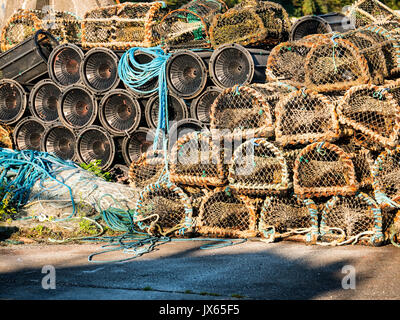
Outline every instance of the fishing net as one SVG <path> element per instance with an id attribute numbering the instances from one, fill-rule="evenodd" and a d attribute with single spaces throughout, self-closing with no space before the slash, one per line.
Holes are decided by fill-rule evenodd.
<path id="1" fill-rule="evenodd" d="M 223 1 L 217 0 L 193 0 L 177 9 L 170 12 L 164 17 L 157 28 L 161 41 L 162 45 L 168 49 L 188 48 L 210 48 L 209 32 L 209 28 L 212 20 L 215 15 L 227 11 L 227 6 Z"/>
<path id="2" fill-rule="evenodd" d="M 144 2 L 132 3 L 126 3 L 103 7 L 93 9 L 85 13 L 82 23 L 82 46 L 86 48 L 99 47 L 106 47 L 114 49 L 125 49 L 136 46 L 143 47 L 151 47 L 159 44 L 159 36 L 155 30 L 154 26 L 158 24 L 166 12 L 163 2 L 152 2 L 148 3 Z"/>
<path id="3" fill-rule="evenodd" d="M 223 184 L 225 180 L 225 176 L 223 163 L 223 159 L 221 156 L 219 145 L 214 144 L 212 140 L 212 135 L 205 133 L 191 132 L 179 138 L 172 148 L 170 159 L 170 178 L 171 182 L 197 186 L 206 185 L 219 186 Z"/>
<path id="4" fill-rule="evenodd" d="M 350 157 L 344 150 L 337 146 L 328 142 L 317 142 L 308 145 L 300 152 L 295 162 L 293 183 L 294 187 L 294 193 L 302 197 L 321 197 L 333 195 L 353 195 L 357 190 L 358 186 L 356 180 L 354 165 Z"/>
<path id="5" fill-rule="evenodd" d="M 8 148 L 12 149 L 13 147 L 12 133 L 12 129 L 9 127 L 5 125 L 0 125 L 0 148 Z"/>
<path id="6" fill-rule="evenodd" d="M 245 134 L 246 136 L 253 135 L 253 137 L 263 137 L 270 136 L 273 130 L 272 119 L 269 103 L 260 92 L 246 86 L 236 86 L 234 87 L 225 89 L 214 101 L 211 107 L 210 117 L 211 121 L 210 125 L 212 129 L 226 129 L 226 136 L 233 137 Z"/>
<path id="7" fill-rule="evenodd" d="M 208 191 L 207 189 L 203 189 L 200 187 L 193 186 L 179 185 L 183 190 L 189 198 L 190 201 L 192 206 L 193 211 L 192 216 L 194 220 L 199 216 L 199 212 L 202 201 Z"/>
<path id="8" fill-rule="evenodd" d="M 242 238 L 253 237 L 257 235 L 256 222 L 257 221 L 255 208 L 248 197 L 239 195 L 230 190 L 229 187 L 220 187 L 209 193 L 204 197 L 200 208 L 200 212 L 196 226 L 199 233 L 205 235 L 210 235 L 220 237 L 229 237 Z"/>
<path id="9" fill-rule="evenodd" d="M 241 193 L 252 194 L 262 194 L 279 193 L 288 189 L 291 185 L 286 161 L 282 152 L 276 146 L 264 139 L 260 138 L 248 140 L 234 151 L 233 160 L 229 168 L 229 175 L 228 177 L 231 188 Z"/>
<path id="10" fill-rule="evenodd" d="M 142 189 L 148 185 L 152 184 L 158 181 L 164 173 L 165 165 L 164 152 L 160 150 L 149 150 L 141 155 L 138 159 L 133 160 L 130 166 L 129 171 L 129 182 L 132 188 Z"/>
<path id="11" fill-rule="evenodd" d="M 384 88 L 366 84 L 353 87 L 347 91 L 337 109 L 339 117 L 341 122 L 365 134 L 372 140 L 386 147 L 394 147 L 397 143 L 400 120 L 399 115 L 399 105 L 390 92 Z"/>
<path id="12" fill-rule="evenodd" d="M 291 93 L 277 104 L 275 112 L 276 119 L 275 130 L 276 141 L 281 145 L 296 144 L 303 144 L 318 141 L 331 141 L 339 137 L 340 132 L 338 119 L 334 106 L 328 98 L 322 95 L 307 89 L 303 89 Z"/>
<path id="13" fill-rule="evenodd" d="M 277 196 L 267 196 L 261 209 L 259 225 L 258 227 L 264 242 L 272 242 L 280 239 L 284 239 L 316 243 L 318 232 L 318 210 L 316 204 L 310 199 L 306 199 L 302 200 L 294 195 L 289 197 Z"/>
<path id="14" fill-rule="evenodd" d="M 322 244 L 339 245 L 360 242 L 366 244 L 380 245 L 384 240 L 382 228 L 382 214 L 380 209 L 376 202 L 365 193 L 361 192 L 353 196 L 334 196 L 327 202 L 321 214 L 320 233 L 320 240 Z"/>
<path id="15" fill-rule="evenodd" d="M 157 235 L 164 235 L 175 233 L 181 234 L 186 231 L 191 231 L 192 223 L 192 208 L 189 199 L 182 189 L 173 184 L 169 183 L 159 182 L 148 186 L 141 192 L 135 208 L 134 220 L 140 229 L 144 230 L 150 234 Z"/>

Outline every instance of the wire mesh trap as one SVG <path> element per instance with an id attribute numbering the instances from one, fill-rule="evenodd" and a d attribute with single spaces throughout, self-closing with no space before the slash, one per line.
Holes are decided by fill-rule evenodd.
<path id="1" fill-rule="evenodd" d="M 315 243 L 318 235 L 318 210 L 316 205 L 312 199 L 305 199 L 302 200 L 295 196 L 283 196 L 275 195 L 266 197 L 261 209 L 260 218 L 258 228 L 264 242 L 273 242 L 279 240 L 293 240 L 311 243 Z"/>
<path id="2" fill-rule="evenodd" d="M 17 82 L 13 80 L 8 79 L 0 80 L 0 124 L 13 124 L 20 120 L 24 114 L 26 110 L 28 102 L 27 94 L 24 88 Z"/>
<path id="3" fill-rule="evenodd" d="M 198 218 L 197 218 L 196 229 L 200 234 L 221 237 L 248 238 L 256 236 L 258 232 L 256 224 L 257 217 L 255 207 L 249 198 L 243 195 L 239 195 L 227 187 L 220 187 L 209 193 L 204 197 L 200 207 L 200 212 Z"/>
<path id="4" fill-rule="evenodd" d="M 234 86 L 236 87 L 226 89 L 215 99 L 211 107 L 210 122 L 211 129 L 224 129 L 224 136 L 231 138 L 244 135 L 255 137 L 266 137 L 271 135 L 273 131 L 272 118 L 270 110 L 270 106 L 268 102 L 261 93 L 252 88 L 245 86 Z"/>
<path id="5" fill-rule="evenodd" d="M 263 194 L 280 193 L 285 191 L 291 186 L 287 164 L 282 152 L 273 144 L 262 138 L 248 140 L 245 142 L 234 151 L 232 162 L 229 167 L 229 172 L 228 179 L 231 188 L 241 193 L 250 194 Z"/>
<path id="6" fill-rule="evenodd" d="M 275 109 L 275 118 L 276 116 L 275 131 L 276 140 L 280 145 L 297 144 L 302 144 L 320 141 L 331 141 L 339 137 L 340 131 L 338 118 L 334 106 L 329 99 L 322 95 L 307 89 L 303 89 L 291 93 L 279 102 Z"/>
<path id="7" fill-rule="evenodd" d="M 131 47 L 150 47 L 159 44 L 159 37 L 153 26 L 158 24 L 166 13 L 164 5 L 161 1 L 147 3 L 146 2 L 130 3 L 126 3 L 92 9 L 86 12 L 82 21 L 82 45 L 85 48 L 102 47 L 125 50 Z"/>
<path id="8" fill-rule="evenodd" d="M 204 124 L 210 124 L 210 116 L 211 106 L 217 97 L 222 91 L 220 88 L 213 86 L 208 86 L 197 98 L 193 99 L 191 103 L 190 110 L 191 117 L 200 121 Z"/>
<path id="9" fill-rule="evenodd" d="M 358 188 L 356 179 L 354 166 L 350 156 L 344 150 L 337 146 L 328 142 L 315 142 L 305 147 L 299 154 L 295 161 L 293 182 L 295 194 L 303 198 L 320 197 L 335 195 L 350 195 L 355 194 Z"/>
<path id="10" fill-rule="evenodd" d="M 371 244 L 377 246 L 383 243 L 384 239 L 382 227 L 382 214 L 380 209 L 376 202 L 365 193 L 361 192 L 353 196 L 334 196 L 327 202 L 321 214 L 320 232 L 319 239 L 322 244 L 336 245 L 340 245 L 359 242 L 366 244 Z"/>
<path id="11" fill-rule="evenodd" d="M 43 122 L 33 117 L 27 117 L 20 121 L 16 126 L 13 131 L 14 144 L 18 150 L 33 150 L 40 151 L 41 147 L 41 141 L 43 133 L 45 130 L 45 126 Z"/>
<path id="12" fill-rule="evenodd" d="M 218 144 L 214 143 L 210 134 L 204 133 L 193 132 L 185 135 L 176 141 L 172 149 L 169 160 L 170 166 L 170 178 L 171 182 L 199 186 L 221 186 L 225 181 L 225 177 L 222 154 Z"/>
<path id="13" fill-rule="evenodd" d="M 74 131 L 64 126 L 60 123 L 55 123 L 47 127 L 42 136 L 41 143 L 41 150 L 46 152 L 51 153 L 62 159 L 67 160 L 76 160 L 76 148 L 75 150 L 77 136 Z"/>
<path id="14" fill-rule="evenodd" d="M 51 123 L 58 120 L 58 114 L 57 110 L 61 95 L 61 89 L 55 83 L 48 79 L 44 79 L 46 80 L 39 81 L 32 89 L 29 96 L 29 107 L 31 112 L 34 116 L 47 123 Z"/>
<path id="15" fill-rule="evenodd" d="M 140 228 L 150 234 L 156 235 L 183 234 L 188 231 L 192 231 L 192 207 L 189 199 L 182 189 L 171 183 L 159 182 L 149 185 L 141 192 L 135 208 L 134 221 Z"/>
<path id="16" fill-rule="evenodd" d="M 338 105 L 337 111 L 341 122 L 367 135 L 369 139 L 374 141 L 386 147 L 393 147 L 397 144 L 400 120 L 399 115 L 399 107 L 398 103 L 390 92 L 385 88 L 367 84 L 353 87 L 347 91 L 344 97 Z"/>
<path id="17" fill-rule="evenodd" d="M 138 159 L 133 160 L 129 168 L 129 182 L 131 187 L 138 189 L 142 189 L 151 184 L 153 184 L 160 180 L 164 172 L 165 167 L 166 169 L 166 161 L 164 152 L 161 150 L 149 150 L 146 152 L 142 153 Z"/>

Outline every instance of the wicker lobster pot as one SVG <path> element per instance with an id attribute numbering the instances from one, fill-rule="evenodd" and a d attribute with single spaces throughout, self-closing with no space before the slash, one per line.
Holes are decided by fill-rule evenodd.
<path id="1" fill-rule="evenodd" d="M 311 143 L 317 141 L 331 141 L 339 137 L 340 131 L 338 118 L 334 106 L 328 98 L 322 95 L 307 89 L 303 89 L 291 93 L 277 104 L 275 111 L 276 122 L 275 125 L 275 134 L 277 142 L 282 145 Z"/>
<path id="2" fill-rule="evenodd" d="M 229 187 L 217 187 L 214 191 L 210 192 L 204 197 L 200 207 L 200 211 L 196 228 L 199 233 L 205 235 L 210 235 L 220 237 L 227 237 L 242 238 L 253 237 L 257 235 L 257 228 L 256 223 L 257 219 L 255 206 L 251 199 L 245 196 L 240 195 L 229 189 Z"/>
<path id="3" fill-rule="evenodd" d="M 212 135 L 207 133 L 191 132 L 181 137 L 173 146 L 170 157 L 170 178 L 171 182 L 197 186 L 219 186 L 223 185 L 225 181 L 225 177 L 223 159 L 223 155 L 220 151 L 220 146 L 215 144 L 212 139 Z"/>
<path id="4" fill-rule="evenodd" d="M 155 26 L 159 23 L 166 12 L 163 2 L 147 2 L 127 3 L 120 4 L 104 7 L 96 8 L 85 13 L 82 23 L 82 45 L 84 48 L 103 47 L 124 50 L 134 46 L 143 47 L 150 47 L 160 44 L 159 36 L 155 30 Z"/>
<path id="5" fill-rule="evenodd" d="M 229 167 L 229 173 L 228 178 L 231 188 L 241 193 L 252 194 L 263 194 L 280 193 L 285 191 L 291 186 L 287 164 L 282 152 L 274 145 L 263 138 L 255 138 L 245 142 L 234 151 L 233 160 Z"/>
<path id="6" fill-rule="evenodd" d="M 258 227 L 262 238 L 267 239 L 263 241 L 272 242 L 279 239 L 286 239 L 312 243 L 316 243 L 318 232 L 318 212 L 316 204 L 310 199 L 306 199 L 302 200 L 294 195 L 289 197 L 285 196 L 279 196 L 267 196 L 263 204 L 261 209 L 259 225 Z"/>
<path id="7" fill-rule="evenodd" d="M 356 179 L 354 166 L 350 156 L 339 147 L 328 142 L 317 142 L 308 145 L 300 152 L 295 162 L 293 182 L 295 194 L 303 198 L 318 197 L 322 197 L 334 195 L 354 195 L 358 188 Z"/>
<path id="8" fill-rule="evenodd" d="M 365 193 L 361 192 L 353 196 L 333 196 L 326 204 L 321 214 L 321 220 L 319 234 L 322 242 L 333 244 L 343 244 L 352 242 L 354 243 L 360 240 L 363 244 L 367 239 L 371 245 L 379 245 L 384 241 L 384 237 L 382 227 L 382 213 L 379 207 L 375 201 Z"/>

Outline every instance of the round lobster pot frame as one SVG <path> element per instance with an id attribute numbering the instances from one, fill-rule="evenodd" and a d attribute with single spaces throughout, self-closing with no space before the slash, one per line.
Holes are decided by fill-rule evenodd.
<path id="1" fill-rule="evenodd" d="M 338 118 L 333 104 L 326 97 L 322 95 L 307 89 L 303 89 L 291 93 L 281 100 L 280 100 L 275 109 L 275 116 L 276 120 L 275 127 L 275 134 L 277 142 L 282 145 L 295 144 L 303 144 L 318 141 L 331 141 L 339 137 L 340 133 Z"/>
<path id="2" fill-rule="evenodd" d="M 58 157 L 65 160 L 76 160 L 76 149 L 75 151 L 76 141 L 77 137 L 74 131 L 64 126 L 60 123 L 55 123 L 47 128 L 43 134 L 41 145 L 41 150 L 47 152 L 52 153 Z"/>
<path id="3" fill-rule="evenodd" d="M 245 142 L 234 151 L 233 160 L 229 167 L 229 172 L 228 179 L 231 188 L 241 193 L 252 194 L 259 194 L 280 193 L 285 191 L 291 186 L 287 164 L 282 152 L 276 146 L 264 139 L 260 138 L 249 140 Z"/>
<path id="4" fill-rule="evenodd" d="M 175 143 L 172 149 L 169 161 L 170 163 L 170 178 L 171 182 L 199 186 L 205 185 L 218 186 L 222 185 L 225 181 L 225 176 L 223 162 L 220 152 L 219 146 L 214 145 L 211 134 L 194 132 L 185 135 Z"/>
<path id="5" fill-rule="evenodd" d="M 369 244 L 377 246 L 383 243 L 384 239 L 382 227 L 382 213 L 379 207 L 375 201 L 365 193 L 361 192 L 353 196 L 334 196 L 327 202 L 321 214 L 320 233 L 319 238 L 322 242 L 334 244 L 343 244 L 353 242 L 368 240 Z"/>
<path id="6" fill-rule="evenodd" d="M 140 127 L 128 136 L 124 137 L 122 144 L 122 152 L 124 160 L 127 165 L 130 165 L 133 161 L 137 161 L 141 156 L 143 154 L 153 145 L 154 137 L 154 133 L 151 129 Z"/>
<path id="7" fill-rule="evenodd" d="M 272 117 L 270 111 L 270 106 L 264 96 L 257 91 L 249 87 L 243 86 L 234 86 L 236 87 L 226 89 L 215 99 L 211 107 L 211 112 L 210 117 L 211 121 L 210 125 L 211 129 L 215 129 L 224 130 L 224 136 L 233 138 L 237 136 L 241 136 L 245 135 L 255 137 L 266 137 L 272 135 L 273 130 Z"/>
<path id="8" fill-rule="evenodd" d="M 150 150 L 140 155 L 138 159 L 132 161 L 129 168 L 129 182 L 131 187 L 139 189 L 143 189 L 148 185 L 155 183 L 159 180 L 163 173 L 166 165 L 165 153 L 161 150 Z"/>
<path id="9" fill-rule="evenodd" d="M 27 94 L 24 88 L 17 82 L 13 80 L 8 79 L 0 80 L 0 124 L 13 124 L 20 120 L 25 113 L 28 103 L 28 99 Z"/>
<path id="10" fill-rule="evenodd" d="M 54 122 L 58 120 L 58 106 L 60 102 L 61 95 L 61 91 L 60 87 L 50 80 L 46 79 L 39 82 L 34 86 L 30 92 L 29 99 L 29 107 L 32 114 L 33 115 L 43 121 L 43 122 L 50 123 Z"/>
<path id="11" fill-rule="evenodd" d="M 58 46 L 52 51 L 49 57 L 48 64 L 48 72 L 51 80 L 61 87 L 66 87 L 70 85 L 75 84 L 81 81 L 80 66 L 84 58 L 84 54 L 81 48 L 74 44 L 66 43 Z"/>
<path id="12" fill-rule="evenodd" d="M 341 122 L 367 135 L 371 140 L 376 142 L 385 147 L 394 147 L 397 143 L 400 126 L 400 108 L 398 103 L 391 93 L 384 88 L 366 84 L 354 87 L 348 90 L 338 106 L 337 111 Z"/>
<path id="13" fill-rule="evenodd" d="M 332 195 L 352 195 L 356 193 L 358 186 L 356 179 L 354 166 L 349 155 L 337 146 L 328 142 L 316 142 L 305 147 L 299 154 L 295 162 L 293 182 L 295 194 L 303 198 L 331 196 Z"/>
<path id="14" fill-rule="evenodd" d="M 196 228 L 199 233 L 205 235 L 210 235 L 220 237 L 227 237 L 242 238 L 253 237 L 257 235 L 256 216 L 256 209 L 254 205 L 247 196 L 239 195 L 229 189 L 229 187 L 219 187 L 209 193 L 204 197 L 200 207 L 200 211 Z"/>
<path id="15" fill-rule="evenodd" d="M 79 161 L 88 164 L 93 161 L 101 161 L 99 166 L 104 170 L 106 170 L 111 167 L 114 161 L 115 153 L 116 153 L 114 140 L 110 134 L 103 128 L 99 126 L 89 126 L 79 131 L 78 136 L 76 143 L 76 154 Z"/>
<path id="16" fill-rule="evenodd" d="M 14 129 L 13 134 L 14 144 L 18 150 L 33 150 L 40 151 L 41 147 L 41 141 L 43 137 L 43 134 L 45 130 L 45 126 L 43 122 L 33 117 L 27 117 L 22 120 L 18 123 Z"/>
<path id="17" fill-rule="evenodd" d="M 159 235 L 166 235 L 174 233 L 183 233 L 187 231 L 192 231 L 192 207 L 189 199 L 182 189 L 171 183 L 159 182 L 147 186 L 140 194 L 135 209 L 134 220 L 140 229 L 145 231 L 150 234 Z"/>
<path id="18" fill-rule="evenodd" d="M 223 90 L 215 86 L 208 86 L 204 92 L 200 94 L 197 98 L 193 99 L 190 108 L 191 117 L 200 121 L 204 124 L 210 124 L 210 116 L 211 106 L 217 97 Z"/>
<path id="19" fill-rule="evenodd" d="M 99 106 L 99 119 L 103 126 L 113 135 L 124 135 L 127 133 L 131 133 L 138 128 L 141 118 L 141 109 L 139 103 L 133 94 L 126 90 L 118 89 L 114 89 L 105 94 L 101 100 Z"/>
<path id="20" fill-rule="evenodd" d="M 281 196 L 275 195 L 273 196 L 267 196 L 264 201 L 261 210 L 258 228 L 262 237 L 268 242 L 273 242 L 279 239 L 288 240 L 293 240 L 311 243 L 315 243 L 318 235 L 318 210 L 316 205 L 312 199 L 300 199 L 294 195 L 292 196 Z"/>

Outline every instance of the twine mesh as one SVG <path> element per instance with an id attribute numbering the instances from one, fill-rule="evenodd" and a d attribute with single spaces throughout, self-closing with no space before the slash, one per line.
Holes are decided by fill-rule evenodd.
<path id="1" fill-rule="evenodd" d="M 358 186 L 356 181 L 354 165 L 349 155 L 337 146 L 328 142 L 316 142 L 305 147 L 299 154 L 295 162 L 293 183 L 294 185 L 294 193 L 302 197 L 321 197 L 333 195 L 353 195 L 357 190 Z"/>
<path id="2" fill-rule="evenodd" d="M 200 209 L 200 213 L 198 218 L 197 229 L 200 234 L 217 236 L 222 237 L 235 237 L 242 238 L 253 237 L 257 235 L 256 224 L 256 214 L 255 209 L 249 198 L 244 196 L 240 196 L 230 190 L 229 187 L 220 187 L 209 193 L 204 197 Z"/>
<path id="3" fill-rule="evenodd" d="M 272 118 L 270 110 L 270 106 L 266 99 L 258 91 L 246 86 L 234 86 L 236 87 L 226 89 L 215 99 L 211 107 L 210 122 L 211 129 L 225 129 L 227 132 L 225 136 L 233 137 L 241 134 L 252 135 L 255 137 L 262 137 L 271 136 L 273 129 Z"/>
<path id="4" fill-rule="evenodd" d="M 229 168 L 229 174 L 228 178 L 231 188 L 241 193 L 252 194 L 262 194 L 279 193 L 288 189 L 291 185 L 289 178 L 288 168 L 282 152 L 276 146 L 264 139 L 261 138 L 257 139 L 252 139 L 245 142 L 234 151 L 233 160 Z"/>
<path id="5" fill-rule="evenodd" d="M 365 193 L 361 192 L 354 196 L 334 196 L 326 203 L 325 207 L 322 211 L 320 229 L 320 239 L 322 243 L 328 243 L 338 245 L 350 243 L 355 243 L 359 241 L 367 245 L 366 239 L 372 244 L 376 245 L 384 241 L 382 229 L 382 214 L 380 209 L 374 200 Z"/>
<path id="6" fill-rule="evenodd" d="M 12 149 L 13 148 L 12 131 L 8 126 L 4 125 L 0 125 L 0 148 L 8 148 Z"/>
<path id="7" fill-rule="evenodd" d="M 258 227 L 262 237 L 267 242 L 272 242 L 281 239 L 288 239 L 309 242 L 315 242 L 318 232 L 318 212 L 316 204 L 310 199 L 301 200 L 295 196 L 286 197 L 278 196 L 267 196 L 261 209 L 259 225 Z"/>
<path id="8" fill-rule="evenodd" d="M 210 134 L 204 133 L 193 132 L 185 135 L 179 139 L 174 145 L 171 152 L 170 163 L 170 178 L 171 182 L 189 185 L 206 185 L 219 186 L 223 184 L 225 180 L 223 161 L 219 147 L 219 145 L 214 144 Z"/>
<path id="9" fill-rule="evenodd" d="M 276 141 L 281 145 L 298 144 L 303 144 L 318 141 L 331 141 L 339 137 L 339 124 L 336 112 L 334 106 L 329 99 L 322 95 L 307 89 L 303 89 L 292 93 L 278 103 L 276 107 L 275 114 L 276 119 L 275 130 Z"/>
<path id="10" fill-rule="evenodd" d="M 125 49 L 136 46 L 143 47 L 151 47 L 159 44 L 160 40 L 155 27 L 166 13 L 162 2 L 141 2 L 139 3 L 128 3 L 120 4 L 104 7 L 96 8 L 85 13 L 82 23 L 82 46 L 86 48 L 99 47 L 106 47 L 114 49 Z"/>

